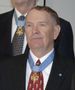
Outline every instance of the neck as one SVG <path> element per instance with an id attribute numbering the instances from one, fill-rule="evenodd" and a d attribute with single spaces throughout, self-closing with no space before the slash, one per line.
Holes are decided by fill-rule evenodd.
<path id="1" fill-rule="evenodd" d="M 41 58 L 42 57 L 52 50 L 53 49 L 48 49 L 50 50 L 31 50 L 36 57 Z"/>

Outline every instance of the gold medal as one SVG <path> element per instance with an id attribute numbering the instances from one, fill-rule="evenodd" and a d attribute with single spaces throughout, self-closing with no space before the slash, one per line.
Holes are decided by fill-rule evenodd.
<path id="1" fill-rule="evenodd" d="M 23 35 L 23 30 L 22 26 L 19 26 L 17 32 L 16 33 L 18 36 Z"/>
<path id="2" fill-rule="evenodd" d="M 31 79 L 33 82 L 34 84 L 39 78 L 39 77 L 38 73 L 34 73 L 31 77 Z"/>

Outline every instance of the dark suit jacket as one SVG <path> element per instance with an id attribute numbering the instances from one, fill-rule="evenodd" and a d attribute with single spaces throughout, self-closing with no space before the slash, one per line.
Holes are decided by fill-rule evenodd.
<path id="1" fill-rule="evenodd" d="M 0 43 L 1 41 L 0 46 L 0 55 L 7 56 L 11 56 L 12 54 L 12 50 L 11 37 L 11 33 L 12 23 L 12 19 L 14 10 L 11 11 L 0 15 Z"/>
<path id="2" fill-rule="evenodd" d="M 25 85 L 26 75 L 25 77 L 26 73 L 26 64 L 28 55 L 27 54 L 29 53 L 26 51 L 27 53 L 26 53 L 23 55 L 18 56 L 10 58 L 8 59 L 10 60 L 5 60 L 5 63 L 3 59 L 2 62 L 0 64 L 0 90 L 25 90 L 24 87 L 25 89 Z M 55 56 L 51 72 L 49 78 L 47 85 L 45 90 L 70 90 L 71 86 L 72 69 L 73 64 L 73 60 L 68 60 L 65 58 L 64 58 L 58 54 L 55 53 Z"/>
<path id="3" fill-rule="evenodd" d="M 75 90 L 75 72 L 72 77 L 72 81 L 71 90 Z"/>
<path id="4" fill-rule="evenodd" d="M 74 64 L 74 69 L 73 67 L 74 71 L 74 72 L 72 76 L 71 88 L 71 90 L 75 90 L 75 62 Z M 74 59 L 74 61 L 75 61 L 75 60 Z"/>
<path id="5" fill-rule="evenodd" d="M 11 56 L 12 55 L 12 51 L 11 36 L 11 32 L 12 22 L 12 18 L 14 11 L 13 9 L 12 11 L 10 11 L 6 13 L 0 15 L 0 43 L 1 41 L 0 46 L 0 55 L 7 56 Z M 61 30 L 60 34 L 55 43 L 55 47 L 57 48 L 59 52 L 63 54 L 63 56 L 68 56 L 66 57 L 73 58 L 74 57 L 73 46 L 73 35 L 71 26 L 69 22 L 64 20 L 60 18 Z"/>

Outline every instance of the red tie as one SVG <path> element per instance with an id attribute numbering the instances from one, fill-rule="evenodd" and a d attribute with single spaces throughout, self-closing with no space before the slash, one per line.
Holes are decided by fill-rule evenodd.
<path id="1" fill-rule="evenodd" d="M 42 72 L 31 72 L 31 73 L 28 84 L 28 89 L 26 90 L 43 90 L 43 82 L 44 84 L 43 80 L 43 76 Z M 37 67 L 38 66 L 41 64 L 39 59 L 36 63 Z"/>

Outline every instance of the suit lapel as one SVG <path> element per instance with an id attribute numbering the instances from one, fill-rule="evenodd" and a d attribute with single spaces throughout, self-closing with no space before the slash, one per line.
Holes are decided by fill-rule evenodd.
<path id="1" fill-rule="evenodd" d="M 63 66 L 65 64 L 61 65 L 63 64 L 59 61 L 63 61 L 59 58 L 58 59 L 55 55 L 55 57 L 52 68 L 49 79 L 47 85 L 46 90 L 59 90 L 59 87 L 62 82 L 62 81 L 64 77 L 63 78 L 64 74 L 63 71 L 64 73 L 63 69 L 64 71 Z"/>
<path id="2" fill-rule="evenodd" d="M 5 54 L 10 55 L 11 55 L 10 50 L 11 52 L 11 33 L 12 23 L 12 19 L 14 10 L 10 11 L 7 15 L 5 21 L 6 19 L 4 26 L 5 30 L 4 28 L 4 41 L 3 39 L 4 42 L 3 43 L 5 51 Z"/>

